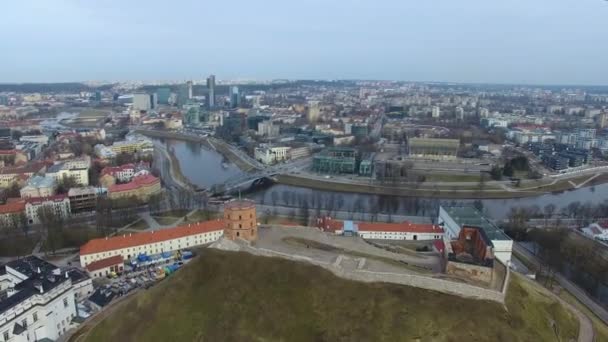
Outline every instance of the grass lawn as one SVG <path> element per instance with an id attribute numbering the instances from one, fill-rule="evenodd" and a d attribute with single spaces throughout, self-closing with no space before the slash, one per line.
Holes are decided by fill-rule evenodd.
<path id="1" fill-rule="evenodd" d="M 31 254 L 34 247 L 39 239 L 39 235 L 34 234 L 30 234 L 26 237 L 20 234 L 16 236 L 6 237 L 0 238 L 0 257 L 21 256 Z"/>
<path id="2" fill-rule="evenodd" d="M 435 173 L 425 174 L 427 182 L 479 182 L 480 178 L 479 174 L 476 175 L 472 174 L 463 174 Z"/>
<path id="3" fill-rule="evenodd" d="M 286 260 L 204 249 L 199 257 L 181 270 L 150 289 L 141 291 L 116 308 L 115 312 L 105 318 L 89 332 L 79 332 L 79 341 L 338 341 L 492 341 L 500 342 L 576 340 L 579 322 L 558 303 L 536 291 L 517 277 L 512 278 L 505 306 L 494 302 L 474 300 L 411 287 L 382 283 L 363 283 L 342 279 L 318 267 Z M 559 335 L 557 339 L 551 325 L 552 320 L 557 326 Z"/>
<path id="4" fill-rule="evenodd" d="M 145 220 L 141 219 L 140 219 L 128 227 L 129 229 L 142 230 L 148 229 L 149 227 Z"/>
<path id="5" fill-rule="evenodd" d="M 158 224 L 163 225 L 172 225 L 180 219 L 176 217 L 163 217 L 153 216 L 152 218 L 158 222 Z"/>
<path id="6" fill-rule="evenodd" d="M 76 111 L 79 112 L 79 117 L 84 118 L 98 118 L 107 116 L 110 112 L 108 110 L 104 110 L 91 108 L 80 108 Z"/>
<path id="7" fill-rule="evenodd" d="M 559 294 L 560 298 L 576 307 L 578 309 L 591 319 L 596 335 L 596 341 L 608 341 L 608 326 L 584 305 L 566 290 L 562 289 Z"/>

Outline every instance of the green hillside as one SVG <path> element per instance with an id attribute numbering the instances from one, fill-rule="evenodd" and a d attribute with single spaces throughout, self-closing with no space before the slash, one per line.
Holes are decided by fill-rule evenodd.
<path id="1" fill-rule="evenodd" d="M 80 334 L 88 341 L 390 341 L 556 341 L 556 330 L 561 342 L 577 338 L 578 320 L 558 303 L 538 292 L 526 282 L 514 276 L 509 289 L 506 307 L 493 302 L 471 300 L 410 287 L 387 284 L 366 284 L 341 279 L 318 267 L 274 258 L 258 257 L 243 253 L 232 253 L 206 249 L 187 267 L 151 289 L 143 291 L 121 305 L 91 331 Z M 556 323 L 555 331 L 551 326 L 551 321 Z"/>

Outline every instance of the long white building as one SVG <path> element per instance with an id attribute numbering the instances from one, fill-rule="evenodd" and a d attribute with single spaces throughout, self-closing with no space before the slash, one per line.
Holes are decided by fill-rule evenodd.
<path id="1" fill-rule="evenodd" d="M 494 246 L 494 256 L 507 265 L 511 259 L 513 242 L 511 238 L 485 217 L 475 208 L 466 206 L 458 206 L 446 207 L 440 206 L 437 224 L 444 229 L 448 240 L 458 239 L 460 231 L 464 226 L 481 228 L 491 241 Z"/>
<path id="2" fill-rule="evenodd" d="M 69 330 L 72 320 L 77 316 L 74 290 L 71 277 L 67 274 L 62 274 L 59 268 L 35 256 L 29 256 L 22 259 L 13 261 L 3 266 L 0 276 L 4 298 L 0 302 L 0 341 L 13 342 L 42 341 L 47 340 L 52 342 Z"/>
<path id="3" fill-rule="evenodd" d="M 83 268 L 93 262 L 115 256 L 119 255 L 125 260 L 135 258 L 140 254 L 156 254 L 164 252 L 170 252 L 214 242 L 223 236 L 225 224 L 224 220 L 214 220 L 189 224 L 173 228 L 147 232 L 91 240 L 80 248 L 80 263 Z"/>

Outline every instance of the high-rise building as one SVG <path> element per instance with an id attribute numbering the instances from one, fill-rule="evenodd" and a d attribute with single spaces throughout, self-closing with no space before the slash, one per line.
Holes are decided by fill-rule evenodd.
<path id="1" fill-rule="evenodd" d="M 152 93 L 151 95 L 150 93 L 150 99 L 151 109 L 157 109 L 158 105 L 158 95 L 156 93 Z"/>
<path id="2" fill-rule="evenodd" d="M 8 96 L 4 95 L 0 95 L 0 105 L 5 105 L 6 107 L 9 103 L 9 99 Z"/>
<path id="3" fill-rule="evenodd" d="M 441 115 L 440 107 L 436 106 L 433 106 L 432 109 L 432 117 L 435 118 L 439 118 Z"/>
<path id="4" fill-rule="evenodd" d="M 216 104 L 215 99 L 215 75 L 210 75 L 207 79 L 207 86 L 208 90 L 207 101 L 207 107 L 210 109 L 214 108 Z"/>
<path id="5" fill-rule="evenodd" d="M 239 90 L 237 86 L 231 86 L 229 89 L 230 100 L 230 104 L 232 108 L 236 108 L 239 107 L 240 103 L 240 95 Z"/>
<path id="6" fill-rule="evenodd" d="M 151 99 L 150 95 L 146 93 L 137 93 L 133 95 L 133 109 L 138 110 L 143 110 L 147 111 L 151 109 L 152 108 Z"/>
<path id="7" fill-rule="evenodd" d="M 158 103 L 161 104 L 165 104 L 163 105 L 169 104 L 169 99 L 171 95 L 171 90 L 168 88 L 158 88 L 156 91 Z"/>
<path id="8" fill-rule="evenodd" d="M 188 89 L 188 100 L 191 100 L 193 97 L 193 82 L 191 81 L 186 82 Z"/>
<path id="9" fill-rule="evenodd" d="M 181 107 L 187 103 L 190 98 L 189 96 L 190 94 L 190 90 L 187 82 L 184 84 L 180 84 L 177 95 L 177 107 Z"/>
<path id="10" fill-rule="evenodd" d="M 320 115 L 320 110 L 319 101 L 309 101 L 308 106 L 308 121 L 312 123 L 316 122 L 319 119 Z"/>

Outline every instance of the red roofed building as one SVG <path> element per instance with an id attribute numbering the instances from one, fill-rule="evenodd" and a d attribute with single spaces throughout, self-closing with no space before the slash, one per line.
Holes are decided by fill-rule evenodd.
<path id="1" fill-rule="evenodd" d="M 357 235 L 365 239 L 409 240 L 432 240 L 443 239 L 444 230 L 439 226 L 431 224 L 420 224 L 412 223 L 407 221 L 399 223 L 363 222 L 344 221 L 334 220 L 330 218 L 322 218 L 318 220 L 318 227 L 326 231 L 333 232 L 337 234 L 348 235 Z"/>
<path id="2" fill-rule="evenodd" d="M 119 255 L 124 260 L 135 258 L 140 254 L 156 254 L 164 252 L 170 252 L 214 242 L 223 236 L 225 225 L 225 220 L 213 220 L 183 225 L 178 227 L 154 231 L 91 240 L 80 248 L 80 262 L 82 266 L 86 266 L 96 261 Z"/>
<path id="3" fill-rule="evenodd" d="M 68 196 L 64 194 L 57 195 L 44 197 L 33 197 L 26 199 L 25 209 L 25 213 L 29 224 L 41 224 L 39 213 L 40 208 L 47 208 L 49 213 L 58 218 L 67 219 L 70 214 L 70 201 Z"/>
<path id="4" fill-rule="evenodd" d="M 87 265 L 85 268 L 90 277 L 94 278 L 106 276 L 112 273 L 121 273 L 124 269 L 124 261 L 121 255 L 118 255 L 95 261 Z"/>
<path id="5" fill-rule="evenodd" d="M 21 222 L 21 215 L 24 214 L 25 206 L 25 201 L 19 199 L 8 201 L 7 200 L 7 204 L 0 205 L 0 225 L 7 227 L 12 227 L 20 224 L 25 222 Z"/>
<path id="6" fill-rule="evenodd" d="M 134 177 L 132 181 L 128 183 L 111 185 L 108 189 L 108 195 L 110 199 L 114 199 L 136 197 L 142 201 L 147 201 L 150 196 L 160 193 L 161 190 L 160 179 L 150 174 Z"/>

